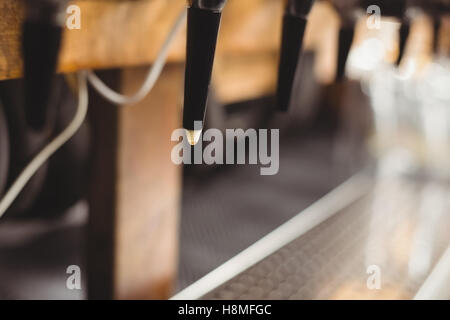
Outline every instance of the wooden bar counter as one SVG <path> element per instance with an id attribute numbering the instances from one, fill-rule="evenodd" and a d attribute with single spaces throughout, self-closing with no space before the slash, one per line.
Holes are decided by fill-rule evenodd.
<path id="1" fill-rule="evenodd" d="M 170 157 L 172 144 L 170 137 L 172 130 L 181 127 L 181 107 L 183 88 L 185 33 L 183 29 L 172 46 L 167 65 L 151 94 L 138 105 L 119 107 L 110 104 L 91 90 L 89 103 L 94 139 L 94 157 L 89 201 L 90 207 L 87 247 L 87 271 L 88 299 L 164 299 L 172 295 L 174 281 L 176 277 L 181 168 L 172 164 Z M 69 2 L 81 8 L 81 29 L 65 29 L 59 61 L 58 73 L 70 73 L 85 69 L 109 69 L 99 73 L 115 90 L 131 94 L 138 88 L 175 20 L 186 4 L 186 0 L 81 0 Z M 226 65 L 236 57 L 257 55 L 261 57 L 250 68 L 256 74 L 244 90 L 236 90 L 234 86 L 224 85 L 219 92 L 221 96 L 242 99 L 274 90 L 276 70 L 276 53 L 280 29 L 281 3 L 277 1 L 245 0 L 229 0 L 223 20 L 216 63 L 218 70 L 227 69 Z M 21 25 L 23 18 L 23 2 L 16 0 L 0 0 L 0 81 L 22 77 L 21 40 Z M 236 75 L 219 72 L 214 81 L 224 83 L 236 83 Z"/>
<path id="2" fill-rule="evenodd" d="M 88 299 L 164 299 L 172 295 L 177 263 L 181 168 L 172 164 L 170 157 L 172 144 L 170 137 L 173 130 L 181 126 L 185 41 L 185 32 L 181 32 L 171 48 L 167 65 L 151 94 L 137 105 L 118 107 L 110 104 L 90 90 L 89 106 L 94 138 L 94 157 L 90 190 L 90 212 L 87 247 L 87 269 Z M 69 2 L 81 8 L 81 29 L 65 30 L 58 71 L 62 73 L 70 73 L 85 69 L 105 70 L 98 73 L 116 90 L 130 94 L 140 86 L 177 16 L 186 5 L 186 0 L 80 0 Z M 218 45 L 213 82 L 218 98 L 224 103 L 253 98 L 272 93 L 275 88 L 282 10 L 282 0 L 229 0 L 224 14 Z M 340 21 L 328 2 L 317 2 L 312 10 L 305 38 L 305 48 L 317 51 L 317 77 L 324 82 L 333 78 L 337 31 Z M 0 0 L 0 81 L 21 77 L 22 69 L 20 31 L 23 18 L 23 6 L 20 0 Z"/>
<path id="3" fill-rule="evenodd" d="M 171 144 L 170 137 L 172 131 L 181 126 L 181 105 L 183 73 L 184 39 L 182 31 L 179 39 L 175 43 L 167 66 L 151 94 L 137 105 L 120 107 L 110 104 L 90 89 L 89 116 L 93 125 L 94 151 L 89 201 L 90 209 L 86 253 L 87 270 L 82 270 L 82 276 L 87 278 L 88 299 L 163 299 L 171 296 L 176 277 L 181 168 L 173 165 L 170 159 Z M 95 1 L 71 1 L 81 8 L 81 29 L 65 30 L 59 62 L 59 72 L 68 73 L 83 69 L 115 69 L 101 72 L 101 76 L 118 91 L 131 94 L 140 86 L 151 63 L 155 57 L 174 21 L 185 5 L 184 1 L 153 0 L 149 1 L 115 1 L 111 0 Z M 20 31 L 23 14 L 22 2 L 17 0 L 0 0 L 0 81 L 22 76 Z"/>

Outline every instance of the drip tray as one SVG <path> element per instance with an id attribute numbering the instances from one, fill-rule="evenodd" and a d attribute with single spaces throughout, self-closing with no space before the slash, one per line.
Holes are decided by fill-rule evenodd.
<path id="1" fill-rule="evenodd" d="M 402 177 L 385 178 L 376 180 L 364 174 L 358 174 L 307 209 L 247 249 L 178 294 L 172 299 L 414 299 L 426 281 L 429 289 L 430 275 L 440 260 L 440 264 L 449 262 L 442 260 L 450 243 L 450 202 L 448 198 L 450 187 L 447 183 L 431 181 L 419 181 Z M 450 268 L 441 268 L 433 273 L 433 281 L 438 284 L 443 279 L 449 279 Z M 450 295 L 439 298 L 448 299 Z"/>

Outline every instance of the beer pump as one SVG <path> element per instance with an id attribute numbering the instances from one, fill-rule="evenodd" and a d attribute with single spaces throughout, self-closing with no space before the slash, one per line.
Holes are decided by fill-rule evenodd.
<path id="1" fill-rule="evenodd" d="M 284 112 L 288 111 L 296 72 L 297 67 L 302 48 L 304 34 L 307 23 L 307 17 L 315 0 L 286 0 L 285 4 L 283 20 L 280 59 L 278 73 L 277 96 L 277 104 L 276 109 L 279 111 Z"/>
<path id="2" fill-rule="evenodd" d="M 183 121 L 183 126 L 186 130 L 188 140 L 191 145 L 195 145 L 200 138 L 204 123 L 209 86 L 211 77 L 219 28 L 221 19 L 221 13 L 226 3 L 226 0 L 190 0 L 188 9 L 187 34 L 186 63 Z"/>
<path id="3" fill-rule="evenodd" d="M 396 65 L 399 66 L 401 62 L 405 52 L 406 44 L 410 31 L 410 20 L 406 17 L 401 23 L 399 31 L 399 51 L 396 62 Z"/>
<path id="4" fill-rule="evenodd" d="M 341 81 L 344 77 L 346 64 L 353 40 L 357 20 L 360 15 L 371 6 L 375 5 L 379 7 L 382 15 L 394 17 L 400 19 L 401 23 L 399 31 L 399 53 L 396 62 L 397 65 L 399 65 L 403 57 L 410 30 L 410 18 L 406 13 L 406 0 L 348 0 L 334 0 L 333 4 L 341 19 L 341 24 L 338 37 L 338 52 L 337 56 L 336 81 Z"/>
<path id="5" fill-rule="evenodd" d="M 27 123 L 33 129 L 37 131 L 42 130 L 45 125 L 47 118 L 47 106 L 49 102 L 52 84 L 57 64 L 61 42 L 64 19 L 64 6 L 68 0 L 25 0 L 26 17 L 23 26 L 23 37 L 22 35 L 25 88 L 25 107 Z"/>
<path id="6" fill-rule="evenodd" d="M 409 1 L 405 0 L 362 0 L 361 3 L 362 7 L 365 8 L 372 5 L 377 5 L 381 10 L 381 15 L 389 17 L 394 17 L 400 20 L 401 25 L 399 31 L 399 53 L 397 57 L 396 64 L 399 65 L 403 57 L 405 51 L 407 39 L 408 39 L 410 31 L 410 18 L 406 11 L 407 7 Z"/>
<path id="7" fill-rule="evenodd" d="M 9 145 L 15 147 L 7 151 L 4 141 L 0 141 L 0 150 L 2 154 L 0 166 L 9 160 L 9 164 L 6 175 L 4 168 L 0 168 L 1 180 L 7 178 L 6 183 L 10 189 L 14 179 L 24 172 L 24 169 L 48 142 L 58 123 L 59 94 L 61 93 L 62 81 L 55 81 L 55 73 L 61 41 L 64 17 L 65 13 L 64 6 L 68 0 L 23 0 L 25 11 L 25 16 L 22 28 L 22 48 L 24 79 L 4 82 L 0 88 L 6 121 L 0 126 L 8 130 Z M 8 205 L 2 209 L 8 209 L 7 215 L 21 215 L 32 207 L 39 195 L 45 182 L 48 169 L 48 161 L 39 167 L 20 192 L 19 199 L 10 209 Z M 5 131 L 0 128 L 2 136 L 6 137 Z M 0 181 L 0 185 L 5 186 L 5 181 Z M 0 209 L 0 217 L 5 212 Z"/>
<path id="8" fill-rule="evenodd" d="M 344 77 L 345 73 L 345 69 L 348 57 L 351 47 L 355 31 L 355 27 L 357 20 L 361 13 L 359 6 L 359 0 L 350 0 L 340 1 L 334 0 L 333 4 L 340 17 L 341 21 L 338 36 L 338 46 L 335 81 L 337 82 L 341 81 Z"/>
<path id="9" fill-rule="evenodd" d="M 433 31 L 432 48 L 433 54 L 438 54 L 439 46 L 439 37 L 441 29 L 442 24 L 442 20 L 444 16 L 450 14 L 450 0 L 409 0 L 412 6 L 414 6 L 418 8 L 429 16 L 432 20 L 433 27 Z"/>

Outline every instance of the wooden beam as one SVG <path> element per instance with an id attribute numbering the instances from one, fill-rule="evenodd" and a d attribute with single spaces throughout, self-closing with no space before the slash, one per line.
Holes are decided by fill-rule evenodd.
<path id="1" fill-rule="evenodd" d="M 90 218 L 88 236 L 88 298 L 93 299 L 165 299 L 171 296 L 176 273 L 178 250 L 178 223 L 180 191 L 181 167 L 173 164 L 170 159 L 172 143 L 170 138 L 173 130 L 181 126 L 180 102 L 182 95 L 182 82 L 183 66 L 175 64 L 167 67 L 150 95 L 140 103 L 130 106 L 119 107 L 106 103 L 100 96 L 92 95 L 91 102 L 91 117 L 93 124 L 95 147 L 90 203 Z M 129 69 L 119 72 L 108 73 L 111 85 L 122 92 L 131 93 L 137 89 L 145 78 L 147 67 Z"/>
<path id="2" fill-rule="evenodd" d="M 123 0 L 81 0 L 70 2 L 79 6 L 81 10 L 81 29 L 65 29 L 61 54 L 58 68 L 60 72 L 69 72 L 89 68 L 107 68 L 142 65 L 151 63 L 156 55 L 178 14 L 186 4 L 184 0 L 141 0 L 137 1 Z M 21 25 L 23 18 L 23 10 L 22 1 L 14 0 L 0 0 L 0 80 L 4 79 L 20 77 L 22 73 L 21 51 L 20 47 Z M 169 61 L 180 61 L 184 55 L 184 36 L 182 31 L 179 38 L 175 43 Z"/>
<path id="3" fill-rule="evenodd" d="M 79 0 L 70 2 L 77 5 L 81 8 L 81 30 L 65 30 L 58 68 L 60 72 L 71 72 L 86 68 L 95 69 L 142 65 L 151 63 L 155 58 L 157 53 L 177 16 L 186 5 L 186 0 Z M 245 55 L 277 50 L 279 37 L 282 5 L 279 0 L 229 0 L 223 17 L 218 52 L 218 56 L 231 53 Z M 23 18 L 23 10 L 22 1 L 14 0 L 0 0 L 0 80 L 4 79 L 20 77 L 22 73 L 22 67 L 20 47 L 21 25 Z M 185 44 L 185 32 L 181 32 L 174 44 L 168 61 L 177 62 L 184 60 Z"/>
<path id="4" fill-rule="evenodd" d="M 81 30 L 65 30 L 62 52 L 60 55 L 59 72 L 70 72 L 85 68 L 96 69 L 133 66 L 150 64 L 154 59 L 178 14 L 186 4 L 186 0 L 79 0 L 73 2 L 81 7 Z M 220 98 L 225 102 L 253 98 L 274 92 L 277 72 L 278 52 L 281 30 L 282 2 L 278 0 L 229 0 L 223 14 L 223 19 L 218 44 L 213 80 Z M 0 0 L 0 79 L 20 77 L 22 73 L 22 63 L 20 55 L 20 26 L 22 19 L 22 8 L 19 0 Z M 330 5 L 319 2 L 313 8 L 305 39 L 305 48 L 312 49 L 319 47 L 321 37 L 337 23 Z M 182 62 L 185 54 L 185 32 L 182 31 L 174 43 L 169 58 L 169 62 Z M 333 62 L 332 51 L 322 50 L 329 53 L 326 57 Z M 322 20 L 327 20 L 327 28 L 322 27 Z M 329 69 L 328 64 L 320 59 L 325 69 Z M 319 75 L 327 73 L 320 70 Z"/>
<path id="5" fill-rule="evenodd" d="M 65 30 L 58 68 L 60 72 L 71 72 L 81 69 L 96 69 L 133 66 L 149 64 L 154 60 L 160 47 L 179 13 L 186 5 L 186 0 L 79 0 L 70 2 L 79 6 L 81 10 L 81 30 Z M 219 58 L 223 55 L 248 55 L 271 52 L 277 53 L 281 25 L 282 3 L 278 0 L 229 0 L 224 13 L 217 53 Z M 22 74 L 21 47 L 21 24 L 23 20 L 23 11 L 22 0 L 0 0 L 0 80 L 20 77 Z M 169 62 L 181 62 L 185 57 L 185 32 L 181 32 L 174 43 L 169 58 Z"/>

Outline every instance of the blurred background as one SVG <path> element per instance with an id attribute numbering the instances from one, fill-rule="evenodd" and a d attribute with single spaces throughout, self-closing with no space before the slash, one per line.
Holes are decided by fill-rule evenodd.
<path id="1" fill-rule="evenodd" d="M 315 1 L 309 16 L 288 113 L 275 112 L 283 0 L 229 0 L 223 14 L 206 115 L 206 128 L 280 129 L 280 171 L 274 176 L 261 176 L 259 165 L 173 165 L 170 160 L 172 130 L 181 126 L 181 107 L 185 46 L 185 29 L 177 36 L 162 76 L 149 97 L 135 106 L 113 107 L 90 89 L 90 115 L 77 134 L 42 167 L 0 221 L 0 299 L 68 299 L 111 298 L 166 299 L 186 288 L 310 206 L 356 174 L 368 177 L 360 197 L 357 183 L 338 197 L 346 204 L 341 208 L 326 206 L 329 218 L 263 259 L 203 297 L 217 299 L 413 299 L 433 272 L 450 287 L 448 268 L 450 237 L 450 1 Z M 112 87 L 129 94 L 138 87 L 184 1 L 84 1 L 77 2 L 87 20 L 79 32 L 65 31 L 59 70 L 63 72 L 54 78 L 50 105 L 51 127 L 44 135 L 25 129 L 23 117 L 23 80 L 8 63 L 19 45 L 7 36 L 18 32 L 21 8 L 7 0 L 0 0 L 1 15 L 9 15 L 14 23 L 0 31 L 0 195 L 8 187 L 27 162 L 44 145 L 50 135 L 63 129 L 74 115 L 77 101 L 68 72 L 86 68 L 102 69 L 98 74 Z M 68 290 L 66 268 L 71 265 L 81 266 L 82 290 Z M 380 266 L 382 278 L 381 290 L 372 290 L 366 286 L 368 265 Z M 123 30 L 105 31 L 115 18 L 128 21 Z M 365 10 L 372 4 L 381 8 L 381 19 L 375 28 L 372 12 Z M 92 29 L 105 34 L 105 44 L 95 45 Z M 132 39 L 154 38 L 138 46 Z M 100 58 L 107 52 L 112 52 L 107 61 Z M 341 35 L 351 34 L 350 41 Z"/>

